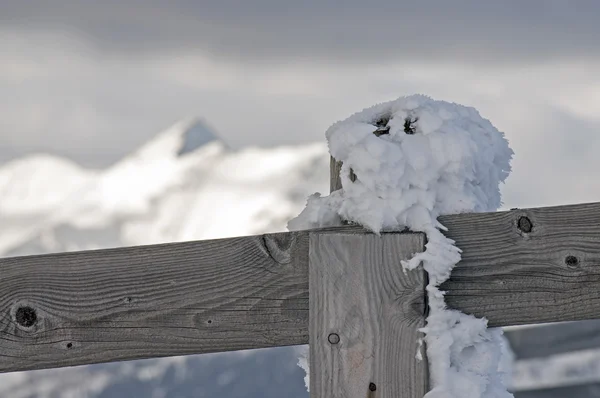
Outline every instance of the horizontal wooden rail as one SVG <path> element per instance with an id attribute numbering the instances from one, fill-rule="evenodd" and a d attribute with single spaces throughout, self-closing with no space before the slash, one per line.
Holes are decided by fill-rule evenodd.
<path id="1" fill-rule="evenodd" d="M 308 343 L 308 233 L 283 233 L 258 236 L 24 257 L 0 259 L 0 371 L 13 371 L 135 359 Z"/>
<path id="2" fill-rule="evenodd" d="M 215 240 L 0 259 L 0 368 L 2 372 L 164 356 L 301 344 L 308 343 L 308 285 L 309 235 L 324 232 L 315 230 Z M 498 326 L 600 318 L 600 203 L 482 214 L 465 214 L 442 217 L 441 222 L 449 228 L 448 234 L 463 251 L 463 258 L 444 287 L 449 306 L 479 316 L 486 316 L 491 326 Z M 343 227 L 334 230 L 341 232 L 365 233 L 361 228 Z M 414 305 L 424 309 L 422 300 Z"/>
<path id="3" fill-rule="evenodd" d="M 447 291 L 446 300 L 449 306 L 480 317 L 485 316 L 489 321 L 489 326 L 504 326 L 565 321 L 573 321 L 600 318 L 600 203 L 515 210 L 506 212 L 465 214 L 441 217 L 440 221 L 449 229 L 447 236 L 455 240 L 458 247 L 463 249 L 462 260 L 452 273 L 450 280 L 442 286 Z"/>

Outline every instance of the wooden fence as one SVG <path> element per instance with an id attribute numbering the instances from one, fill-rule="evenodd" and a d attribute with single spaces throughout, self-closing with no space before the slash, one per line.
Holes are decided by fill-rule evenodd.
<path id="1" fill-rule="evenodd" d="M 387 233 L 377 236 L 355 226 L 223 239 L 0 259 L 0 372 L 8 372 L 127 360 L 310 343 L 311 396 L 316 397 L 342 396 L 348 398 L 365 396 L 421 398 L 428 389 L 427 362 L 415 360 L 417 333 L 427 317 L 426 273 L 421 269 L 404 274 L 399 262 L 424 249 L 425 237 L 418 233 Z M 492 327 L 600 318 L 600 203 L 445 216 L 439 220 L 449 229 L 448 234 L 463 251 L 463 258 L 442 288 L 447 291 L 446 302 L 452 308 L 481 317 L 485 315 Z"/>

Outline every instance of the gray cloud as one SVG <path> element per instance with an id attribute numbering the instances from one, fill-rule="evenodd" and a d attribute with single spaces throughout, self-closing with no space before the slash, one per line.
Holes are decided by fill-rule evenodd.
<path id="1" fill-rule="evenodd" d="M 593 0 L 563 1 L 559 0 L 457 1 L 436 0 L 424 1 L 407 1 L 389 0 L 374 2 L 351 0 L 340 2 L 313 0 L 286 2 L 271 0 L 170 1 L 144 0 L 102 1 L 58 0 L 4 1 L 0 8 L 0 25 L 27 30 L 62 30 L 82 37 L 100 51 L 130 56 L 150 55 L 164 52 L 199 51 L 223 58 L 260 62 L 290 59 L 300 59 L 379 64 L 398 61 L 435 60 L 470 63 L 515 63 L 570 57 L 599 57 L 600 51 L 597 40 L 600 35 L 600 25 L 596 22 L 600 11 L 600 2 Z"/>
<path id="2" fill-rule="evenodd" d="M 373 4 L 351 0 L 337 6 L 309 0 L 287 3 L 262 0 L 244 2 L 144 1 L 0 1 L 0 162 L 30 152 L 45 151 L 67 156 L 87 166 L 107 166 L 180 118 L 195 115 L 206 118 L 231 146 L 294 144 L 309 141 L 324 141 L 323 132 L 332 123 L 374 103 L 417 92 L 476 107 L 508 136 L 516 152 L 514 172 L 505 188 L 507 207 L 564 203 L 598 198 L 596 188 L 586 182 L 600 165 L 598 159 L 600 118 L 596 113 L 600 90 L 600 79 L 597 74 L 600 48 L 595 42 L 600 33 L 594 19 L 600 12 L 600 2 L 527 1 L 481 2 L 451 1 Z"/>

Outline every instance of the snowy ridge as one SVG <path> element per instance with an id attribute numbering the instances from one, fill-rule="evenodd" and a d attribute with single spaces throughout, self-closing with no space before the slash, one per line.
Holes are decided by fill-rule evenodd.
<path id="1" fill-rule="evenodd" d="M 428 240 L 426 250 L 403 263 L 406 270 L 411 270 L 422 264 L 429 275 L 428 291 L 430 312 L 424 329 L 432 388 L 426 398 L 511 398 L 506 386 L 508 350 L 500 330 L 488 330 L 486 320 L 446 309 L 443 296 L 438 286 L 448 278 L 453 267 L 460 259 L 460 249 L 439 231 L 446 228 L 436 220 L 441 215 L 465 212 L 494 211 L 501 205 L 499 184 L 507 178 L 513 153 L 502 133 L 497 130 L 473 108 L 415 95 L 371 107 L 331 126 L 326 133 L 331 155 L 343 163 L 340 175 L 343 188 L 325 197 L 316 194 L 311 197 L 302 213 L 287 225 L 293 230 L 338 225 L 344 220 L 356 222 L 378 233 L 383 230 L 400 230 L 407 226 L 410 230 L 426 232 Z M 350 179 L 351 169 L 356 176 L 355 182 Z"/>
<path id="2" fill-rule="evenodd" d="M 9 162 L 0 168 L 0 215 L 23 216 L 44 213 L 48 212 L 56 207 L 83 184 L 97 176 L 94 171 L 85 170 L 65 159 L 49 155 L 33 155 Z"/>
<path id="3" fill-rule="evenodd" d="M 327 185 L 328 157 L 326 145 L 318 144 L 268 149 L 250 148 L 238 151 L 231 150 L 200 121 L 191 119 L 177 124 L 161 133 L 153 140 L 105 171 L 91 174 L 56 201 L 56 206 L 44 208 L 28 203 L 19 203 L 23 207 L 2 217 L 10 227 L 0 230 L 0 255 L 17 255 L 179 241 L 222 237 L 284 230 L 286 221 L 299 211 L 308 192 Z M 54 181 L 61 180 L 61 175 L 49 175 L 44 178 L 51 190 Z M 4 198 L 0 197 L 0 208 L 6 207 Z M 17 192 L 20 188 L 17 184 L 11 188 Z M 7 172 L 0 167 L 0 176 Z M 24 177 L 25 183 L 32 184 Z"/>
<path id="4" fill-rule="evenodd" d="M 148 212 L 151 206 L 150 202 L 158 195 L 181 183 L 186 170 L 201 162 L 209 162 L 226 152 L 226 145 L 210 132 L 202 121 L 193 119 L 180 122 L 161 133 L 151 141 L 104 172 L 95 184 L 89 187 L 83 195 L 83 201 L 87 207 L 85 212 L 89 214 L 89 206 L 95 207 L 100 219 L 125 214 L 142 214 Z M 75 200 L 81 201 L 81 197 Z"/>

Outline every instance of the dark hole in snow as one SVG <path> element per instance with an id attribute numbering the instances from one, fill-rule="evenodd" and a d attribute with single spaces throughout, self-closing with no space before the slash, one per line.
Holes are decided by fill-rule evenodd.
<path id="1" fill-rule="evenodd" d="M 378 127 L 386 127 L 388 124 L 390 119 L 390 115 L 384 115 L 375 122 L 375 125 Z"/>
<path id="2" fill-rule="evenodd" d="M 385 115 L 383 116 L 374 122 L 375 126 L 379 128 L 373 132 L 378 137 L 385 134 L 389 134 L 390 126 L 389 128 L 388 124 L 390 120 L 390 115 Z"/>
<path id="3" fill-rule="evenodd" d="M 23 307 L 19 307 L 16 312 L 15 316 L 18 324 L 24 327 L 31 327 L 36 323 L 37 319 L 37 315 L 35 310 L 28 306 Z"/>
<path id="4" fill-rule="evenodd" d="M 179 157 L 187 154 L 193 152 L 208 143 L 217 140 L 217 138 L 211 130 L 201 121 L 197 121 L 190 125 L 183 134 L 183 143 L 177 154 Z"/>
<path id="5" fill-rule="evenodd" d="M 410 117 L 405 118 L 404 125 L 404 132 L 411 135 L 416 133 L 416 122 L 420 119 L 417 117 L 413 118 L 409 116 Z"/>
<path id="6" fill-rule="evenodd" d="M 357 177 L 353 170 L 351 168 L 350 171 L 350 175 L 349 177 L 352 182 L 355 182 L 357 178 Z"/>

